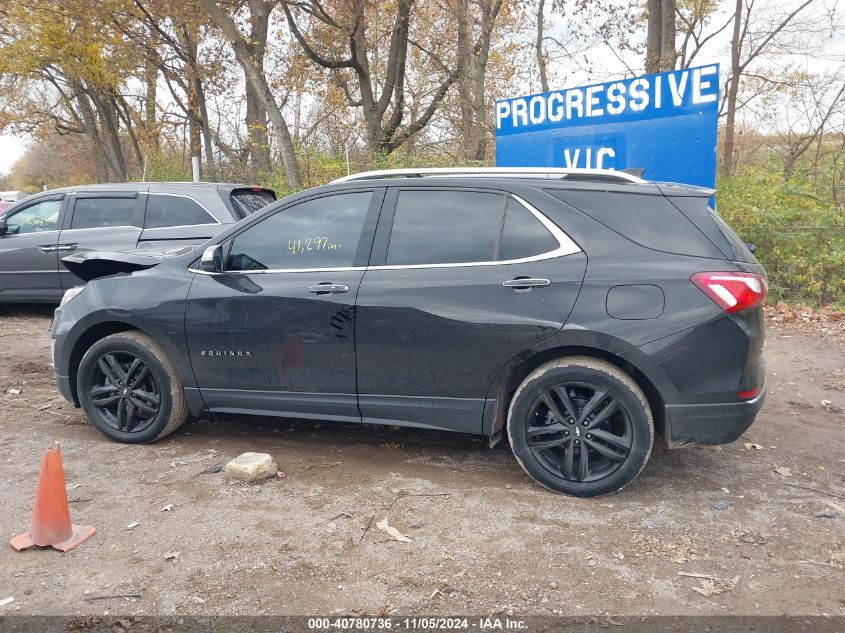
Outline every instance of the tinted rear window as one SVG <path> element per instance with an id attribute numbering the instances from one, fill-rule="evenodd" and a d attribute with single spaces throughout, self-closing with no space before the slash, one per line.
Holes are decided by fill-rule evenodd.
<path id="1" fill-rule="evenodd" d="M 136 198 L 115 198 L 104 197 L 100 198 L 78 198 L 75 204 L 70 229 L 101 228 L 106 227 L 129 226 L 133 225 L 133 214 L 136 203 Z"/>
<path id="2" fill-rule="evenodd" d="M 269 190 L 235 189 L 230 193 L 230 198 L 236 217 L 240 219 L 249 215 L 276 201 L 275 196 Z"/>
<path id="3" fill-rule="evenodd" d="M 499 194 L 453 191 L 410 190 L 399 193 L 387 255 L 387 265 L 402 265 L 483 262 L 493 261 L 502 225 L 505 197 Z"/>
<path id="4" fill-rule="evenodd" d="M 583 190 L 546 190 L 553 196 L 567 203 L 632 241 L 650 249 L 678 254 L 713 258 L 722 256 L 704 234 L 664 197 L 655 195 Z"/>
<path id="5" fill-rule="evenodd" d="M 178 195 L 149 194 L 146 207 L 145 220 L 145 228 L 158 228 L 176 226 L 184 226 L 216 223 L 215 219 L 194 200 L 186 196 Z"/>

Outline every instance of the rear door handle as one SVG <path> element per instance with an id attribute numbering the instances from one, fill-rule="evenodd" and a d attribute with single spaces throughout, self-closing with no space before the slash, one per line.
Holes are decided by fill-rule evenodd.
<path id="1" fill-rule="evenodd" d="M 75 250 L 78 244 L 74 243 L 72 244 L 63 244 L 56 246 L 55 250 L 59 252 L 69 252 Z"/>
<path id="2" fill-rule="evenodd" d="M 534 287 L 546 287 L 551 285 L 551 281 L 549 279 L 537 278 L 517 278 L 503 282 L 503 286 L 513 288 L 516 290 L 529 290 Z"/>
<path id="3" fill-rule="evenodd" d="M 334 284 L 330 282 L 322 282 L 322 283 L 308 287 L 308 293 L 321 294 L 337 294 L 349 292 L 349 286 L 344 284 Z"/>

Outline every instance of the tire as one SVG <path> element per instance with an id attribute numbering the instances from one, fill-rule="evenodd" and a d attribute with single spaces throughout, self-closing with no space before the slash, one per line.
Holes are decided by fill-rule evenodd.
<path id="1" fill-rule="evenodd" d="M 123 443 L 149 443 L 168 435 L 181 426 L 188 417 L 188 409 L 181 380 L 175 368 L 158 343 L 145 334 L 135 331 L 127 331 L 108 336 L 94 343 L 83 356 L 77 375 L 77 385 L 80 403 L 88 418 L 99 431 L 111 439 Z"/>
<path id="2" fill-rule="evenodd" d="M 630 376 L 611 364 L 589 357 L 571 357 L 552 361 L 534 370 L 517 389 L 509 407 L 507 425 L 509 440 L 516 459 L 529 476 L 543 486 L 553 491 L 579 497 L 590 497 L 616 492 L 635 479 L 644 467 L 652 450 L 654 434 L 652 415 L 646 397 Z"/>

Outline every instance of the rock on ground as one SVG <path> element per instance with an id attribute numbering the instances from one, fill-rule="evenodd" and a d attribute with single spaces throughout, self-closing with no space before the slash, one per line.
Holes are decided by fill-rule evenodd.
<path id="1" fill-rule="evenodd" d="M 227 463 L 225 467 L 225 473 L 227 477 L 247 481 L 256 481 L 268 478 L 274 476 L 277 471 L 277 465 L 272 456 L 266 453 L 247 452 L 240 455 Z"/>

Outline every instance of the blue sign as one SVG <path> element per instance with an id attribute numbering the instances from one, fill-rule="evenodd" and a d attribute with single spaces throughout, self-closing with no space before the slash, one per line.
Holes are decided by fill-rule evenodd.
<path id="1" fill-rule="evenodd" d="M 621 169 L 628 167 L 645 169 L 644 177 L 650 180 L 671 181 L 710 187 L 715 186 L 717 125 L 719 101 L 719 66 L 716 64 L 582 87 L 577 87 L 496 101 L 496 166 L 534 166 Z"/>

